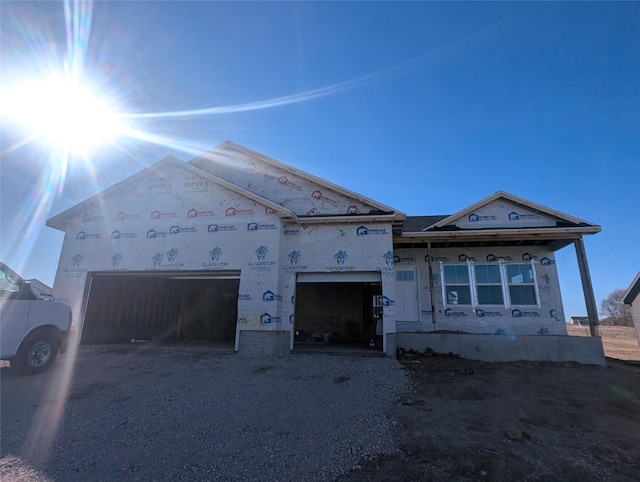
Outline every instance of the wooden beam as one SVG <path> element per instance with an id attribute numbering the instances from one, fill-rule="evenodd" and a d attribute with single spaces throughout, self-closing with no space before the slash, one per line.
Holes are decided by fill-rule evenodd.
<path id="1" fill-rule="evenodd" d="M 586 234 L 595 234 L 599 232 L 600 228 L 538 228 L 516 229 L 470 230 L 454 231 L 404 232 L 400 238 L 396 237 L 393 242 L 400 243 L 407 243 L 419 241 L 427 241 L 438 242 L 444 240 L 465 240 L 471 242 L 477 241 L 530 240 L 547 240 L 551 241 L 560 240 L 574 240 Z"/>
<path id="2" fill-rule="evenodd" d="M 581 278 L 589 322 L 591 336 L 596 337 L 600 336 L 598 328 L 598 315 L 595 298 L 591 281 L 583 239 L 581 237 L 574 241 L 579 269 Z"/>
<path id="3" fill-rule="evenodd" d="M 429 240 L 427 248 L 429 279 L 430 298 L 431 308 L 432 321 L 435 331 L 436 323 L 435 298 L 434 285 L 435 287 L 433 272 L 433 259 L 431 251 L 431 243 Z"/>

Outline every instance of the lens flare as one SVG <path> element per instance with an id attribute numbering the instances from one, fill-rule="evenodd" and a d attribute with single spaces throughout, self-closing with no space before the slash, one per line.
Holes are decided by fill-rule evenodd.
<path id="1" fill-rule="evenodd" d="M 125 152 L 128 140 L 138 141 L 146 146 L 153 143 L 197 156 L 207 149 L 196 141 L 175 134 L 185 130 L 172 125 L 165 135 L 159 133 L 159 121 L 178 121 L 188 117 L 220 116 L 276 108 L 332 96 L 420 68 L 445 56 L 449 51 L 483 33 L 476 33 L 418 57 L 348 80 L 301 92 L 232 105 L 212 106 L 171 111 L 147 112 L 118 112 L 116 95 L 103 95 L 102 90 L 91 87 L 101 80 L 106 85 L 109 79 L 99 79 L 101 72 L 85 70 L 93 22 L 93 2 L 89 0 L 65 0 L 63 4 L 65 24 L 66 51 L 62 62 L 40 36 L 47 23 L 25 18 L 17 22 L 25 51 L 15 54 L 21 67 L 10 68 L 5 59 L 0 97 L 0 116 L 23 134 L 13 145 L 3 147 L 3 155 L 42 143 L 46 162 L 28 198 L 14 211 L 10 232 L 15 234 L 2 248 L 5 259 L 25 259 L 30 255 L 39 231 L 50 213 L 53 203 L 62 193 L 69 165 L 81 161 L 89 173 L 96 193 L 101 187 L 97 177 L 95 150 L 104 145 L 124 153 L 131 159 L 131 152 Z M 66 360 L 44 399 L 25 442 L 25 452 L 41 460 L 49 457 L 63 416 L 78 346 L 72 344 Z M 74 310 L 75 321 L 81 319 L 77 306 Z M 32 164 L 35 159 L 25 156 Z"/>
<path id="2" fill-rule="evenodd" d="M 0 99 L 2 115 L 18 122 L 29 134 L 45 139 L 49 145 L 58 151 L 83 154 L 93 147 L 111 140 L 118 135 L 119 125 L 117 117 L 98 96 L 80 84 L 79 80 L 66 76 L 52 76 L 48 78 L 12 88 L 3 89 Z"/>

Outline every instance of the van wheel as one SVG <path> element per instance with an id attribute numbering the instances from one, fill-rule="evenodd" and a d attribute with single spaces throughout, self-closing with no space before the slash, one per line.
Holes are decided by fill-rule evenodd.
<path id="1" fill-rule="evenodd" d="M 17 354 L 12 360 L 12 364 L 20 375 L 33 375 L 47 371 L 56 359 L 59 348 L 59 344 L 57 339 L 53 334 L 43 331 L 29 334 L 22 343 Z"/>

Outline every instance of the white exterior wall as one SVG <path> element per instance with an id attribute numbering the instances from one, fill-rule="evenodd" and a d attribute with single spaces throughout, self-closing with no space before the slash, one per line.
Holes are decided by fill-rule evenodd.
<path id="1" fill-rule="evenodd" d="M 102 203 L 88 204 L 83 212 L 68 220 L 65 237 L 55 282 L 54 295 L 60 301 L 68 303 L 72 308 L 78 336 L 80 335 L 88 273 L 114 271 L 123 272 L 211 271 L 228 270 L 240 271 L 236 349 L 239 349 L 240 331 L 281 331 L 287 333 L 293 344 L 296 272 L 334 272 L 377 271 L 381 273 L 382 288 L 386 298 L 393 299 L 393 279 L 392 232 L 390 223 L 340 224 L 317 224 L 301 225 L 285 223 L 268 208 L 174 165 L 164 167 L 161 174 L 150 174 L 117 195 L 107 196 Z M 395 331 L 393 304 L 384 308 L 384 333 Z"/>
<path id="2" fill-rule="evenodd" d="M 183 166 L 176 159 L 163 161 L 81 205 L 84 211 L 74 208 L 56 218 L 55 226 L 66 224 L 64 241 L 53 292 L 55 298 L 71 305 L 78 336 L 86 296 L 88 273 L 111 271 L 208 271 L 231 270 L 240 272 L 236 349 L 244 338 L 248 352 L 282 353 L 280 346 L 294 343 L 296 273 L 380 272 L 382 286 L 384 347 L 393 352 L 395 333 L 443 331 L 508 335 L 567 335 L 554 255 L 544 247 L 452 248 L 432 249 L 436 324 L 432 320 L 427 249 L 394 249 L 391 222 L 359 223 L 357 215 L 379 210 L 378 204 L 271 161 L 230 148 L 217 153 L 205 155 Z M 535 269 L 537 302 L 535 306 L 445 305 L 441 280 L 441 264 L 532 263 Z M 502 197 L 450 221 L 462 229 L 554 227 L 557 219 Z M 254 194 L 285 208 L 298 216 L 353 215 L 351 223 L 333 223 L 328 216 L 322 224 L 297 224 L 277 216 L 275 210 L 260 203 Z M 415 266 L 417 279 L 418 313 L 405 309 L 415 296 L 395 279 L 397 268 Z M 214 175 L 236 185 L 238 190 L 229 189 L 225 181 L 215 182 Z M 419 317 L 418 321 L 403 321 L 397 317 Z M 242 189 L 253 194 L 240 195 Z"/>
<path id="3" fill-rule="evenodd" d="M 404 266 L 417 266 L 420 310 L 420 322 L 405 322 L 397 320 L 397 332 L 412 332 L 446 330 L 483 334 L 528 335 L 542 334 L 549 335 L 566 335 L 567 331 L 556 267 L 553 253 L 541 247 L 440 248 L 432 249 L 436 315 L 436 326 L 432 321 L 427 249 L 395 249 L 396 270 Z M 518 264 L 534 263 L 538 304 L 533 306 L 459 305 L 445 305 L 444 300 L 441 273 L 441 264 L 466 265 L 470 263 L 485 264 L 499 264 L 500 262 Z"/>
<path id="4" fill-rule="evenodd" d="M 238 329 L 277 329 L 278 317 L 275 312 L 270 324 L 263 315 L 266 311 L 261 299 L 264 291 L 278 289 L 279 245 L 283 222 L 268 208 L 183 170 L 178 166 L 171 166 L 163 171 L 162 176 L 149 176 L 119 196 L 113 196 L 101 205 L 95 204 L 68 222 L 54 286 L 54 297 L 72 306 L 75 328 L 79 335 L 87 273 L 111 271 L 156 271 L 160 272 L 173 271 L 237 270 L 241 272 L 238 306 Z"/>
<path id="5" fill-rule="evenodd" d="M 391 223 L 337 224 L 320 224 L 298 225 L 285 223 L 282 231 L 281 260 L 282 318 L 287 321 L 291 330 L 295 322 L 294 317 L 296 273 L 311 272 L 329 272 L 333 273 L 360 272 L 380 272 L 383 295 L 392 300 L 394 296 L 393 245 Z M 386 346 L 386 333 L 395 332 L 395 314 L 392 302 L 384 308 L 383 318 L 384 346 Z M 293 330 L 291 332 L 291 347 L 293 347 Z"/>

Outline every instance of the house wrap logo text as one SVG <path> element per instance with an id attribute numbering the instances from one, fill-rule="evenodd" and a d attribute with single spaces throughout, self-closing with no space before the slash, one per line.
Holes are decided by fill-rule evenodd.
<path id="1" fill-rule="evenodd" d="M 491 221 L 495 221 L 499 218 L 495 215 L 480 215 L 473 213 L 468 216 L 468 221 L 471 222 Z"/>

